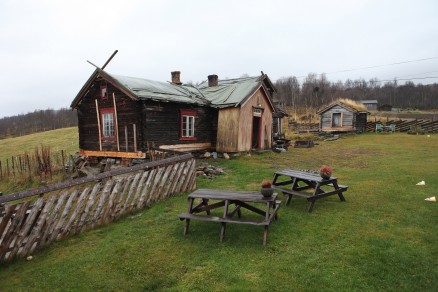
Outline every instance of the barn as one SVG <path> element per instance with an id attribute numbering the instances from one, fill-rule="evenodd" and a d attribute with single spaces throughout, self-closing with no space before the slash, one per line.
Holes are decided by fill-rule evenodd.
<path id="1" fill-rule="evenodd" d="M 364 105 L 356 103 L 352 100 L 340 99 L 324 107 L 316 113 L 320 115 L 319 130 L 325 132 L 366 132 L 367 113 L 368 115 L 367 109 Z"/>
<path id="2" fill-rule="evenodd" d="M 275 90 L 267 75 L 224 80 L 219 80 L 216 74 L 208 76 L 208 80 L 197 87 L 183 84 L 180 80 L 180 71 L 171 72 L 171 82 L 163 82 L 112 74 L 97 67 L 71 103 L 71 108 L 77 110 L 80 154 L 88 156 L 131 158 L 143 158 L 150 145 L 164 149 L 170 149 L 180 151 L 189 151 L 209 149 L 224 152 L 249 151 L 253 149 L 262 149 L 271 147 L 272 114 L 275 110 L 272 104 L 272 95 Z"/>

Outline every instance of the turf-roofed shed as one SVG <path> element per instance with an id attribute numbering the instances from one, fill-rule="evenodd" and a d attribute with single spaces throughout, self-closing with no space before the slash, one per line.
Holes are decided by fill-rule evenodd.
<path id="1" fill-rule="evenodd" d="M 366 130 L 367 115 L 368 113 L 367 109 L 364 105 L 348 99 L 340 99 L 324 107 L 317 112 L 320 116 L 319 130 L 325 132 L 365 132 Z"/>

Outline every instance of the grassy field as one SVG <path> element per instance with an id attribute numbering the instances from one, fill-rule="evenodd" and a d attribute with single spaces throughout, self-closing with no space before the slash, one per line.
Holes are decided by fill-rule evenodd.
<path id="1" fill-rule="evenodd" d="M 57 243 L 35 255 L 31 261 L 21 260 L 0 267 L 0 291 L 56 290 L 97 291 L 131 290 L 138 291 L 338 291 L 364 290 L 371 291 L 438 291 L 438 220 L 437 204 L 425 201 L 427 197 L 438 195 L 438 136 L 416 136 L 398 133 L 389 135 L 375 134 L 352 135 L 330 142 L 319 142 L 316 147 L 308 149 L 292 149 L 284 154 L 268 153 L 242 157 L 230 160 L 207 160 L 210 164 L 225 167 L 225 175 L 212 179 L 198 178 L 198 187 L 226 189 L 258 190 L 262 179 L 271 178 L 275 170 L 284 168 L 307 169 L 318 169 L 321 164 L 333 166 L 340 183 L 350 186 L 344 196 L 348 202 L 341 203 L 336 195 L 317 201 L 313 213 L 306 213 L 306 200 L 294 198 L 289 206 L 281 206 L 278 220 L 270 226 L 267 246 L 262 245 L 263 229 L 257 226 L 228 225 L 224 243 L 219 242 L 220 224 L 195 221 L 191 223 L 190 234 L 182 236 L 183 224 L 176 216 L 187 209 L 186 194 L 171 198 L 109 226 L 82 234 Z M 426 186 L 415 186 L 421 180 L 426 182 Z"/>
<path id="2" fill-rule="evenodd" d="M 33 154 L 36 147 L 41 149 L 41 146 L 50 147 L 52 155 L 60 155 L 61 150 L 64 150 L 68 154 L 75 154 L 78 150 L 78 134 L 77 127 L 72 127 L 49 131 L 13 138 L 0 140 L 0 160 L 2 163 L 2 169 L 4 173 L 6 170 L 6 160 L 9 159 L 9 163 L 11 163 L 11 157 L 24 154 L 24 153 Z M 0 180 L 0 191 L 5 194 L 33 187 L 39 186 L 40 182 L 38 179 L 29 180 L 27 174 L 22 177 L 12 177 L 6 180 Z"/>

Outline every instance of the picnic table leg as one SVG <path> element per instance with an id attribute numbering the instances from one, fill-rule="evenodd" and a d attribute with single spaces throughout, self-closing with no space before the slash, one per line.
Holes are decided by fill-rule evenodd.
<path id="1" fill-rule="evenodd" d="M 221 222 L 221 229 L 220 236 L 220 240 L 222 243 L 225 234 L 226 224 L 225 222 Z M 225 200 L 224 210 L 223 217 L 224 218 L 226 218 L 228 216 L 228 212 L 229 200 Z"/>
<path id="2" fill-rule="evenodd" d="M 341 201 L 345 202 L 346 201 L 341 191 L 339 194 L 338 192 L 338 195 Z M 333 180 L 333 185 L 336 190 L 340 188 L 339 187 L 337 183 L 337 180 L 335 180 L 334 182 Z"/>
<path id="3" fill-rule="evenodd" d="M 187 210 L 189 214 L 192 214 L 193 212 L 193 206 L 194 200 L 193 198 L 189 198 L 189 201 L 188 210 Z M 189 229 L 190 219 L 186 219 L 183 233 L 185 235 L 187 234 Z"/>
<path id="4" fill-rule="evenodd" d="M 183 234 L 185 235 L 187 234 L 189 229 L 190 219 L 186 219 L 185 222 L 184 230 Z"/>
<path id="5" fill-rule="evenodd" d="M 286 206 L 290 204 L 291 199 L 293 195 L 291 194 L 287 194 L 288 198 L 287 196 L 286 203 L 285 202 Z"/>
<path id="6" fill-rule="evenodd" d="M 268 225 L 265 225 L 264 228 L 264 234 L 263 241 L 263 245 L 266 245 L 267 241 L 268 233 Z"/>
<path id="7" fill-rule="evenodd" d="M 314 203 L 315 205 L 315 200 L 309 200 L 308 205 L 307 211 L 310 213 L 313 211 Z"/>
<path id="8" fill-rule="evenodd" d="M 221 222 L 221 227 L 220 238 L 220 242 L 222 242 L 225 234 L 226 224 L 225 222 Z"/>
<path id="9" fill-rule="evenodd" d="M 208 199 L 202 199 L 202 201 L 203 205 L 207 207 L 208 205 Z M 210 210 L 208 210 L 206 211 L 207 215 L 210 215 Z"/>

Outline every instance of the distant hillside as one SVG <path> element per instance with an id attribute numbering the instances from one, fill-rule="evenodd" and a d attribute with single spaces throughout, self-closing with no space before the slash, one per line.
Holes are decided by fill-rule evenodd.
<path id="1" fill-rule="evenodd" d="M 22 136 L 34 133 L 63 128 L 77 126 L 77 117 L 76 112 L 66 108 L 63 108 L 58 110 L 49 109 L 45 110 L 37 110 L 31 113 L 17 115 L 0 119 L 0 139 Z"/>

